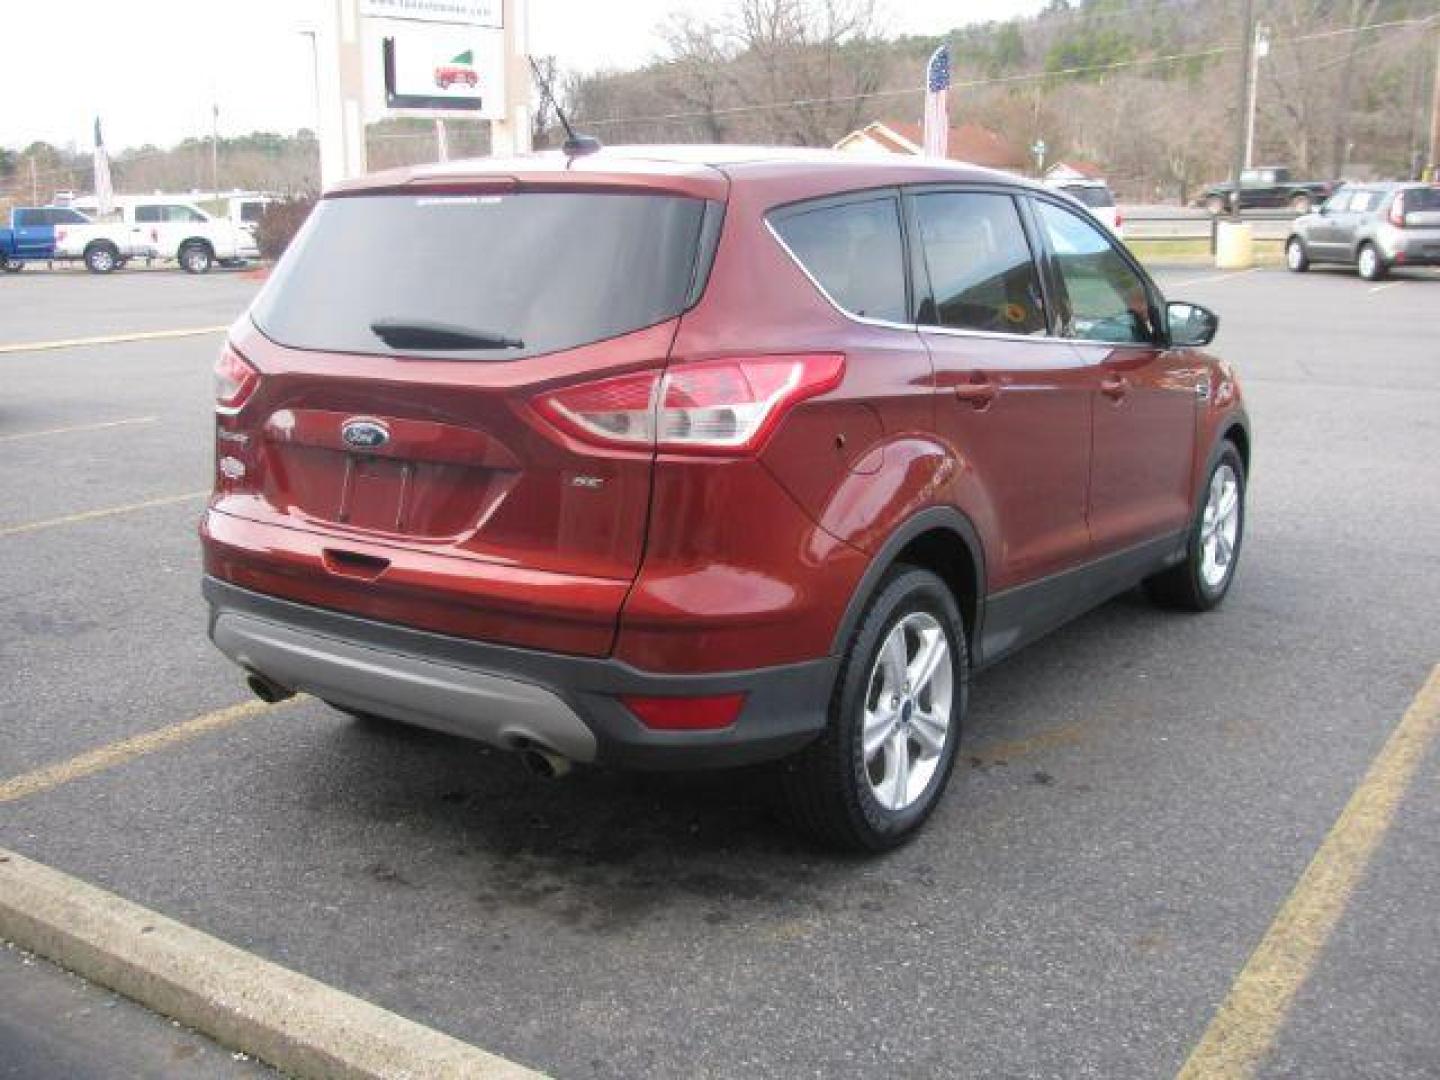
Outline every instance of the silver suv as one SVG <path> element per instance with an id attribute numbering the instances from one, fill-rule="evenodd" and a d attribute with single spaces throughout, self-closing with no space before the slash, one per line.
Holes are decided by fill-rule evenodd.
<path id="1" fill-rule="evenodd" d="M 1379 280 L 1395 267 L 1440 265 L 1440 186 L 1414 183 L 1378 183 L 1342 187 L 1315 212 L 1296 219 L 1286 245 L 1287 266 L 1293 272 L 1304 272 L 1313 263 L 1337 263 L 1356 266 L 1362 279 Z"/>

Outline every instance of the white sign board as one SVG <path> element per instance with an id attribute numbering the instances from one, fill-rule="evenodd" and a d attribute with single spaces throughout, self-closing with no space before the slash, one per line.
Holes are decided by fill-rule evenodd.
<path id="1" fill-rule="evenodd" d="M 362 16 L 428 22 L 459 24 L 499 29 L 503 26 L 501 0 L 361 0 L 360 12 Z"/>
<path id="2" fill-rule="evenodd" d="M 445 23 L 371 19 L 365 23 L 366 84 L 379 88 L 379 100 L 372 94 L 371 109 L 386 114 L 464 114 L 477 119 L 502 120 L 506 118 L 504 31 L 497 29 Z"/>

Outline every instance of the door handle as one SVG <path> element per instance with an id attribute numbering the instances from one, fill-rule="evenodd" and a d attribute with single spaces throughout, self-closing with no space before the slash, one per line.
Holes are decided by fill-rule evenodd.
<path id="1" fill-rule="evenodd" d="M 977 410 L 986 408 L 992 403 L 998 393 L 998 388 L 995 383 L 988 381 L 978 381 L 954 386 L 954 392 L 957 399 L 971 403 Z"/>
<path id="2" fill-rule="evenodd" d="M 1129 380 L 1122 376 L 1108 376 L 1101 380 L 1100 391 L 1112 399 L 1117 401 L 1124 398 L 1128 393 L 1130 386 Z"/>

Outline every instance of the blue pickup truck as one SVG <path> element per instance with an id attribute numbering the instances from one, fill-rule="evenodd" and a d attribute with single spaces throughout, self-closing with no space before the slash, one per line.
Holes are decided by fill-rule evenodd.
<path id="1" fill-rule="evenodd" d="M 19 272 L 27 262 L 53 260 L 55 256 L 55 228 L 56 224 L 87 223 L 90 219 L 78 211 L 67 207 L 23 207 L 11 210 L 10 228 L 0 228 L 0 263 L 7 272 Z"/>

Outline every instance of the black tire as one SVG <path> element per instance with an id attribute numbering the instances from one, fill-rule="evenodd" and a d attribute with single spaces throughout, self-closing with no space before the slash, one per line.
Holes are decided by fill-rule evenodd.
<path id="1" fill-rule="evenodd" d="M 1297 236 L 1291 236 L 1287 242 L 1286 247 L 1286 261 L 1287 267 L 1291 272 L 1304 273 L 1310 268 L 1311 262 L 1302 240 Z"/>
<path id="2" fill-rule="evenodd" d="M 113 244 L 106 241 L 97 241 L 90 244 L 85 248 L 83 256 L 84 262 L 89 272 L 97 274 L 109 274 L 119 267 L 121 262 L 118 249 Z"/>
<path id="3" fill-rule="evenodd" d="M 1206 197 L 1204 205 L 1207 211 L 1213 216 L 1218 217 L 1224 215 L 1228 210 L 1228 200 L 1223 196 L 1218 194 L 1214 194 Z"/>
<path id="4" fill-rule="evenodd" d="M 953 769 L 968 701 L 969 662 L 963 623 L 955 599 L 944 582 L 930 571 L 898 564 L 882 580 L 849 644 L 832 697 L 827 728 L 817 740 L 781 764 L 781 786 L 786 807 L 795 826 L 828 846 L 850 851 L 877 852 L 895 847 L 912 837 L 940 801 Z M 948 728 L 925 789 L 908 805 L 897 811 L 881 805 L 873 789 L 862 747 L 865 705 L 872 692 L 879 651 L 901 620 L 919 613 L 932 617 L 944 631 L 949 650 L 951 705 Z M 904 714 L 907 724 L 911 713 L 908 706 Z"/>
<path id="5" fill-rule="evenodd" d="M 1379 281 L 1386 277 L 1389 268 L 1380 252 L 1373 244 L 1366 242 L 1360 246 L 1357 252 L 1357 272 L 1362 279 L 1369 281 Z"/>
<path id="6" fill-rule="evenodd" d="M 20 273 L 24 268 L 25 264 L 18 260 L 5 259 L 3 262 L 3 268 L 6 273 Z"/>
<path id="7" fill-rule="evenodd" d="M 1293 194 L 1289 201 L 1289 206 L 1292 211 L 1301 215 L 1310 213 L 1313 208 L 1313 199 L 1308 193 L 1302 193 Z"/>
<path id="8" fill-rule="evenodd" d="M 202 241 L 186 241 L 179 249 L 177 253 L 177 260 L 185 271 L 192 274 L 204 274 L 209 272 L 214 264 L 215 260 L 213 252 L 209 245 Z"/>
<path id="9" fill-rule="evenodd" d="M 1144 587 L 1150 598 L 1159 606 L 1195 612 L 1210 611 L 1223 601 L 1233 581 L 1244 539 L 1246 476 L 1241 456 L 1233 443 L 1226 439 L 1213 457 L 1201 490 L 1183 561 L 1145 580 Z M 1223 580 L 1210 584 L 1202 571 L 1207 502 L 1217 473 L 1228 466 L 1238 483 L 1237 525 L 1235 539 Z"/>

